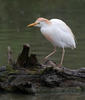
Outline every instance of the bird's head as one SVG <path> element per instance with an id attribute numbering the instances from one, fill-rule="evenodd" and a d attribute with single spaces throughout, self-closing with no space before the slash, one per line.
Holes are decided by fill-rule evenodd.
<path id="1" fill-rule="evenodd" d="M 26 26 L 29 27 L 33 27 L 31 26 L 42 27 L 50 24 L 50 21 L 47 19 L 43 18 L 39 18 L 33 23 Z"/>

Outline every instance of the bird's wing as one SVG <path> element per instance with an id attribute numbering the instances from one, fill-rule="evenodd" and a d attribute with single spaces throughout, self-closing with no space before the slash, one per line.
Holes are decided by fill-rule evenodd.
<path id="1" fill-rule="evenodd" d="M 54 29 L 56 31 L 56 33 L 58 33 L 58 34 L 55 34 L 57 38 L 58 37 L 58 39 L 60 39 L 62 41 L 62 43 L 66 43 L 67 44 L 68 43 L 70 45 L 72 41 L 72 43 L 74 44 L 74 47 L 76 47 L 76 45 L 75 45 L 75 38 L 70 28 L 68 27 L 68 25 L 65 24 L 62 20 L 59 20 L 59 19 L 51 19 L 50 21 L 51 21 Z M 54 33 L 53 33 L 54 34 Z M 59 34 L 59 35 L 58 34 Z M 68 42 L 67 42 L 68 41 Z"/>
<path id="2" fill-rule="evenodd" d="M 72 30 L 68 27 L 68 25 L 61 20 L 59 19 L 53 19 L 49 20 L 51 21 L 53 25 L 54 25 L 59 29 L 68 34 L 71 34 L 73 38 L 75 38 L 73 32 L 72 34 Z"/>

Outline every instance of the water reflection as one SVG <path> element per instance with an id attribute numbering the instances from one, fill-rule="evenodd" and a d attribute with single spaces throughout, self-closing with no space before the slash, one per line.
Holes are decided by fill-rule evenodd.
<path id="1" fill-rule="evenodd" d="M 85 96 L 84 94 L 78 94 L 80 93 L 76 94 L 78 93 L 74 94 L 54 94 L 56 93 L 52 94 L 48 94 L 46 93 L 44 94 L 39 94 L 35 96 L 30 95 L 32 96 L 29 95 L 21 95 L 19 94 L 20 95 L 16 94 L 18 95 L 14 94 L 9 95 L 11 94 L 0 95 L 0 99 L 3 100 L 29 100 L 27 99 L 32 100 L 57 100 L 55 99 L 60 100 L 84 100 Z"/>

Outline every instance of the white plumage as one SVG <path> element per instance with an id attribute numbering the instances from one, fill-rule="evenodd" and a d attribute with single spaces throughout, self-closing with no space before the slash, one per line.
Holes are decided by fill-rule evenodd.
<path id="1" fill-rule="evenodd" d="M 49 20 L 44 18 L 39 18 L 35 21 L 36 22 L 28 25 L 29 26 L 33 26 L 40 27 L 41 32 L 45 37 L 46 39 L 50 41 L 53 45 L 54 47 L 54 51 L 44 58 L 46 59 L 52 55 L 56 52 L 56 46 L 63 48 L 62 57 L 61 56 L 61 61 L 59 65 L 60 67 L 62 65 L 64 57 L 65 50 L 64 49 L 64 48 L 68 47 L 66 48 L 73 48 L 71 49 L 76 48 L 75 38 L 71 30 L 62 20 L 58 19 L 53 19 Z"/>
<path id="2" fill-rule="evenodd" d="M 61 48 L 67 47 L 72 48 L 76 48 L 76 46 L 74 36 L 70 28 L 62 21 L 58 19 L 51 19 L 50 21 L 52 24 L 46 26 L 45 24 L 45 26 L 43 25 L 40 30 L 41 30 L 42 33 L 45 37 L 45 35 L 49 35 L 52 40 L 51 42 L 54 46 L 63 47 Z"/>

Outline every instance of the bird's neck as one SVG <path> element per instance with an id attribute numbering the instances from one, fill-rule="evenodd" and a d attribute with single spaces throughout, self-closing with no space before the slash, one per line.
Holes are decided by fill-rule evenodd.
<path id="1" fill-rule="evenodd" d="M 51 23 L 51 21 L 47 19 L 45 20 L 46 24 L 50 25 Z"/>

